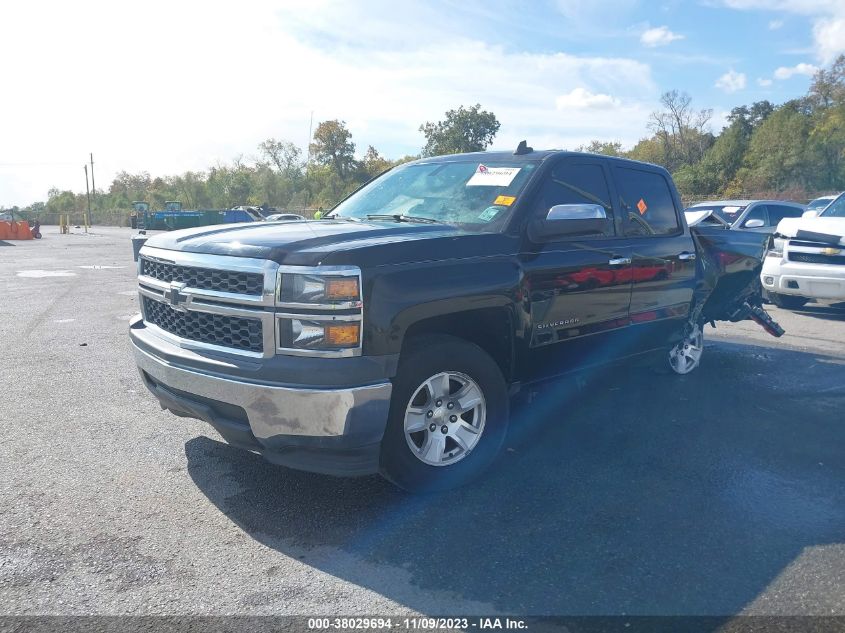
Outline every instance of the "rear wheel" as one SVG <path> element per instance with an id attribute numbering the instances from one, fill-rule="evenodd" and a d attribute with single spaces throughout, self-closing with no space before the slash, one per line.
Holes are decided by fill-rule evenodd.
<path id="1" fill-rule="evenodd" d="M 770 292 L 769 295 L 770 300 L 779 308 L 790 309 L 799 309 L 805 305 L 809 300 L 808 298 L 799 296 L 779 294 Z"/>
<path id="2" fill-rule="evenodd" d="M 684 338 L 671 349 L 669 353 L 669 364 L 672 370 L 676 373 L 682 375 L 688 374 L 694 370 L 699 366 L 701 357 L 704 349 L 703 336 L 703 331 L 700 325 L 696 324 L 685 334 Z"/>
<path id="3" fill-rule="evenodd" d="M 495 361 L 478 346 L 457 338 L 445 336 L 425 336 L 410 343 L 402 358 L 394 383 L 389 419 L 381 450 L 381 472 L 388 479 L 405 490 L 419 492 L 443 490 L 463 485 L 478 475 L 493 461 L 501 446 L 507 430 L 508 408 L 507 386 Z"/>

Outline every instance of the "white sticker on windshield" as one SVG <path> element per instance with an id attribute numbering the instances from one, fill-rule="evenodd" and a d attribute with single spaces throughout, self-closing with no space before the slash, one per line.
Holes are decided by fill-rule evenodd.
<path id="1" fill-rule="evenodd" d="M 487 186 L 504 187 L 509 186 L 520 170 L 520 168 L 512 167 L 488 167 L 480 163 L 477 169 L 471 178 L 467 181 L 466 186 Z"/>
<path id="2" fill-rule="evenodd" d="M 726 206 L 722 208 L 722 212 L 732 215 L 737 213 L 737 212 L 741 210 L 741 207 L 737 206 Z"/>

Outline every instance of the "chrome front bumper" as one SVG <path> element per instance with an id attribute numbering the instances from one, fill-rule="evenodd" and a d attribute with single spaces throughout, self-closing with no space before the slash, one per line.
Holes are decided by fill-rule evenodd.
<path id="1" fill-rule="evenodd" d="M 381 418 L 386 421 L 392 389 L 391 382 L 352 388 L 332 389 L 316 389 L 263 385 L 231 380 L 178 367 L 133 346 L 137 368 L 165 387 L 238 406 L 245 411 L 251 431 L 259 442 L 270 440 L 276 436 L 309 436 L 324 437 L 346 435 L 364 415 L 369 420 Z"/>
<path id="2" fill-rule="evenodd" d="M 269 461 L 302 470 L 341 476 L 369 475 L 378 471 L 381 442 L 387 422 L 392 386 L 389 381 L 355 387 L 333 388 L 272 384 L 225 376 L 226 361 L 213 363 L 209 371 L 181 366 L 179 362 L 194 352 L 169 349 L 171 344 L 141 327 L 130 330 L 135 359 L 145 386 L 156 396 L 162 407 L 181 417 L 192 417 L 209 423 L 229 444 L 259 453 Z"/>

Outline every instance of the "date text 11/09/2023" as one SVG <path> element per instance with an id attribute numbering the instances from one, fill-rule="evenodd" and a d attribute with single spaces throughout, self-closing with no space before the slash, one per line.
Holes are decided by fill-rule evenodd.
<path id="1" fill-rule="evenodd" d="M 381 617 L 342 617 L 338 618 L 308 618 L 307 628 L 314 631 L 327 630 L 429 630 L 433 631 L 450 630 L 524 630 L 528 628 L 525 620 L 517 618 L 497 617 L 476 617 L 472 618 L 462 617 L 405 617 L 401 618 Z"/>

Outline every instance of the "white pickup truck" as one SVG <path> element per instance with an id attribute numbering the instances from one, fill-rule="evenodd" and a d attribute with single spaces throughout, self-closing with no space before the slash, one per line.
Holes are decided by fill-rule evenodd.
<path id="1" fill-rule="evenodd" d="M 798 309 L 811 299 L 831 301 L 845 301 L 845 192 L 827 206 L 818 217 L 786 218 L 779 223 L 775 235 L 775 245 L 765 259 L 761 274 L 761 282 L 771 301 L 780 308 Z"/>

